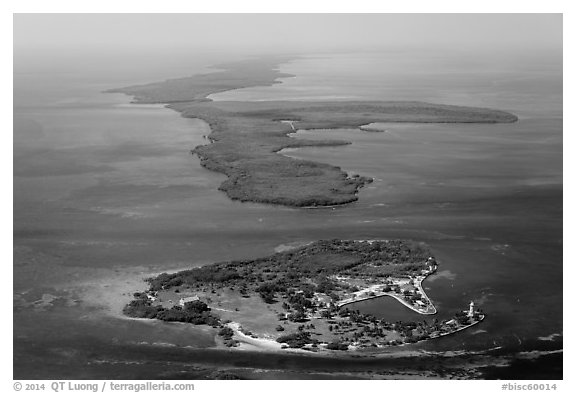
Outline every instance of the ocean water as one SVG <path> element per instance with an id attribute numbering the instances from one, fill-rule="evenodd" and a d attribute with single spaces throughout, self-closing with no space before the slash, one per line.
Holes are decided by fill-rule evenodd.
<path id="1" fill-rule="evenodd" d="M 466 350 L 481 353 L 479 367 L 511 362 L 509 377 L 521 377 L 517 364 L 528 353 L 550 360 L 562 347 L 562 89 L 561 59 L 550 56 L 475 56 L 459 54 L 390 52 L 303 56 L 279 68 L 296 76 L 270 87 L 243 89 L 213 95 L 215 100 L 324 99 L 397 99 L 500 108 L 520 115 L 519 123 L 499 125 L 447 125 L 381 124 L 371 126 L 384 132 L 353 130 L 301 130 L 293 138 L 339 138 L 353 142 L 348 146 L 283 150 L 282 154 L 336 164 L 349 172 L 375 177 L 375 182 L 360 191 L 358 203 L 332 209 L 296 209 L 231 201 L 216 189 L 225 177 L 204 169 L 190 152 L 211 131 L 202 120 L 186 119 L 159 105 L 131 105 L 129 96 L 101 93 L 110 88 L 203 72 L 218 59 L 194 56 L 166 62 L 124 62 L 121 67 L 105 61 L 89 67 L 74 58 L 60 68 L 22 61 L 15 66 L 14 147 L 14 378 L 197 378 L 216 369 L 229 369 L 248 378 L 320 378 L 345 372 L 346 378 L 367 377 L 363 373 L 392 367 L 387 360 L 330 359 L 213 350 L 213 330 L 118 318 L 118 307 L 130 294 L 113 292 L 136 276 L 216 262 L 271 254 L 279 245 L 325 238 L 372 239 L 404 238 L 427 242 L 440 261 L 440 272 L 423 283 L 439 310 L 438 318 L 448 317 L 474 300 L 489 315 L 482 324 L 456 335 L 390 351 L 417 350 L 432 354 Z M 357 304 L 365 311 L 384 316 L 401 315 L 417 320 L 420 316 L 385 300 Z M 542 377 L 561 378 L 556 357 L 549 368 L 542 366 Z M 483 368 L 485 377 L 497 377 L 490 369 Z"/>

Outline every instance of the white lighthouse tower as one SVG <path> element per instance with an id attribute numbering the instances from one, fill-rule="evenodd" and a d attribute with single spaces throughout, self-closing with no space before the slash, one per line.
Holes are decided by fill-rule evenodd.
<path id="1" fill-rule="evenodd" d="M 471 301 L 469 307 L 469 308 L 467 316 L 469 317 L 473 317 L 474 315 L 474 303 L 475 302 Z"/>

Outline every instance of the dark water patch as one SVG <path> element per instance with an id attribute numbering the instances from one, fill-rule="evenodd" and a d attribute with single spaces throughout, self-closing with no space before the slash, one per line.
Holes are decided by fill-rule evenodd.
<path id="1" fill-rule="evenodd" d="M 392 297 L 386 296 L 382 296 L 376 298 L 350 304 L 346 306 L 346 308 L 359 311 L 363 314 L 369 314 L 388 322 L 404 321 L 402 322 L 429 320 L 430 321 L 434 319 L 434 317 L 419 314 L 408 308 Z"/>
<path id="2" fill-rule="evenodd" d="M 299 377 L 324 373 L 337 373 L 347 378 L 369 373 L 416 373 L 431 369 L 440 373 L 456 368 L 471 361 L 467 358 L 451 357 L 446 358 L 435 356 L 380 358 L 326 357 L 286 354 L 276 354 L 225 350 L 180 348 L 154 345 L 125 345 L 115 344 L 101 340 L 89 339 L 80 342 L 69 340 L 60 340 L 44 346 L 36 346 L 32 341 L 20 340 L 17 345 L 22 349 L 14 358 L 14 379 L 28 374 L 28 379 L 41 378 L 50 375 L 54 378 L 92 379 L 109 378 L 160 379 L 167 376 L 181 377 L 196 367 L 211 369 L 215 367 L 219 369 L 242 368 L 249 370 L 268 370 L 277 371 L 276 377 L 282 378 L 283 373 L 290 373 L 294 377 Z M 34 364 L 34 371 L 30 373 L 29 367 Z"/>
<path id="3" fill-rule="evenodd" d="M 31 82 L 15 81 L 16 148 L 14 190 L 14 286 L 17 293 L 38 287 L 24 301 L 38 300 L 45 294 L 66 297 L 53 286 L 75 283 L 107 270 L 112 278 L 123 265 L 157 270 L 269 255 L 278 245 L 322 239 L 413 239 L 429 243 L 440 264 L 440 273 L 449 271 L 456 279 L 425 280 L 424 287 L 438 309 L 438 319 L 449 317 L 473 300 L 485 310 L 487 318 L 475 329 L 397 350 L 424 350 L 445 355 L 456 353 L 454 360 L 436 362 L 437 354 L 421 361 L 396 360 L 314 359 L 302 356 L 214 351 L 210 335 L 187 333 L 166 325 L 120 323 L 91 317 L 102 310 L 58 304 L 29 315 L 17 308 L 14 318 L 14 376 L 20 378 L 109 378 L 130 379 L 205 378 L 216 369 L 228 369 L 245 378 L 302 378 L 338 375 L 348 379 L 405 367 L 420 373 L 444 367 L 504 365 L 489 372 L 501 372 L 516 353 L 562 349 L 562 339 L 536 340 L 562 331 L 562 120 L 547 113 L 539 104 L 550 97 L 551 86 L 537 82 L 531 86 L 546 87 L 544 96 L 530 86 L 530 78 L 517 78 L 503 93 L 492 84 L 466 77 L 466 85 L 449 86 L 450 78 L 428 78 L 432 98 L 450 99 L 492 107 L 521 108 L 525 116 L 514 125 L 386 125 L 387 133 L 372 133 L 346 130 L 311 133 L 311 138 L 352 140 L 349 146 L 301 149 L 290 154 L 339 166 L 346 171 L 374 177 L 377 181 L 361 190 L 358 203 L 334 209 L 290 209 L 232 202 L 216 189 L 224 178 L 203 168 L 189 153 L 210 131 L 203 122 L 180 118 L 177 113 L 162 108 L 127 106 L 128 97 L 100 94 L 102 82 L 110 88 L 125 85 L 132 75 L 118 75 L 116 70 L 93 84 L 89 73 L 67 82 L 50 74 L 36 75 Z M 400 84 L 394 90 L 374 91 L 376 77 L 365 71 L 330 80 L 347 86 L 343 91 L 325 91 L 326 95 L 345 95 L 349 87 L 376 96 L 424 99 Z M 417 320 L 420 316 L 391 299 L 393 307 Z M 19 155 L 22 147 L 44 151 L 36 158 Z M 310 59 L 308 71 L 324 76 L 326 70 Z M 319 92 L 310 83 L 293 94 L 313 95 Z M 489 95 L 470 94 L 470 88 L 490 89 Z M 178 73 L 166 73 L 166 77 L 186 75 L 191 70 L 180 68 Z M 141 84 L 159 78 L 139 76 Z M 351 61 L 374 64 L 355 55 Z M 562 376 L 557 367 L 550 372 Z M 502 350 L 482 352 L 500 346 Z"/>
<path id="4" fill-rule="evenodd" d="M 559 380 L 563 379 L 563 353 L 554 353 L 541 356 L 536 359 L 515 359 L 506 367 L 491 366 L 479 369 L 484 379 L 520 380 Z"/>

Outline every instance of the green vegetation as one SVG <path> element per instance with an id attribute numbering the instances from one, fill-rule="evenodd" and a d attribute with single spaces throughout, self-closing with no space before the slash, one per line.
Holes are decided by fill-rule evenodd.
<path id="1" fill-rule="evenodd" d="M 168 322 L 184 322 L 198 325 L 205 324 L 212 326 L 220 326 L 219 318 L 211 314 L 210 309 L 207 304 L 199 301 L 195 301 L 187 303 L 183 307 L 176 305 L 169 309 L 159 306 L 152 306 L 152 302 L 149 298 L 144 299 L 138 294 L 139 298 L 130 302 L 123 310 L 124 314 L 131 317 L 138 318 L 157 319 Z"/>
<path id="2" fill-rule="evenodd" d="M 139 86 L 110 90 L 134 96 L 136 103 L 165 103 L 185 117 L 204 119 L 209 125 L 212 131 L 209 138 L 213 144 L 195 147 L 194 151 L 206 168 L 226 174 L 229 178 L 219 186 L 231 198 L 235 200 L 296 206 L 320 206 L 344 204 L 357 200 L 357 193 L 360 188 L 373 180 L 362 176 L 349 176 L 337 167 L 304 160 L 296 160 L 277 154 L 281 149 L 308 146 L 328 146 L 348 144 L 344 141 L 315 141 L 290 138 L 286 134 L 293 132 L 292 127 L 280 120 L 293 120 L 296 129 L 324 128 L 355 128 L 374 122 L 465 123 L 487 123 L 514 122 L 518 118 L 511 114 L 496 110 L 412 102 L 329 102 L 323 101 L 214 102 L 207 98 L 211 94 L 246 87 L 271 85 L 277 83 L 277 78 L 291 76 L 277 72 L 274 68 L 288 59 L 282 58 L 253 60 L 218 66 L 221 71 Z"/>
<path id="3" fill-rule="evenodd" d="M 219 332 L 218 335 L 223 337 L 225 339 L 232 339 L 233 335 L 234 335 L 234 331 L 230 328 L 226 326 L 224 327 L 222 327 Z"/>
<path id="4" fill-rule="evenodd" d="M 124 307 L 123 311 L 125 315 L 135 318 L 140 318 L 155 319 L 158 315 L 158 313 L 165 310 L 162 306 L 152 306 L 150 301 L 145 300 L 141 299 L 137 299 L 132 301 Z"/>
<path id="5" fill-rule="evenodd" d="M 205 284 L 216 284 L 224 286 L 240 288 L 240 292 L 257 292 L 266 303 L 276 302 L 279 294 L 285 299 L 286 307 L 297 311 L 311 307 L 311 299 L 315 292 L 340 295 L 354 288 L 334 278 L 335 274 L 346 275 L 359 279 L 372 280 L 376 277 L 402 276 L 407 277 L 426 268 L 426 262 L 431 255 L 428 249 L 419 243 L 395 240 L 367 242 L 347 240 L 321 240 L 301 248 L 274 254 L 270 256 L 253 260 L 235 261 L 204 266 L 171 274 L 162 274 L 149 280 L 151 290 L 156 291 L 180 286 L 199 287 Z"/>
<path id="6" fill-rule="evenodd" d="M 275 341 L 287 344 L 291 348 L 301 348 L 308 344 L 318 343 L 318 340 L 312 339 L 310 332 L 296 332 L 298 333 L 289 334 L 281 336 Z"/>
<path id="7" fill-rule="evenodd" d="M 458 313 L 449 321 L 429 323 L 425 321 L 388 321 L 345 308 L 350 301 L 369 299 L 377 296 L 393 296 L 412 307 L 417 299 L 421 304 L 429 301 L 417 288 L 417 281 L 436 270 L 437 263 L 426 246 L 415 242 L 394 240 L 382 241 L 319 240 L 299 248 L 252 260 L 233 261 L 204 266 L 171 274 L 162 274 L 149 280 L 150 290 L 134 294 L 135 299 L 124 308 L 125 314 L 136 318 L 154 318 L 169 322 L 183 322 L 221 327 L 218 334 L 227 348 L 237 346 L 241 338 L 235 336 L 235 329 L 252 338 L 260 336 L 273 337 L 287 348 L 297 348 L 314 351 L 321 349 L 344 351 L 352 348 L 366 348 L 411 343 L 448 334 L 481 321 L 485 317 L 480 311 L 469 317 L 465 312 Z M 419 308 L 423 313 L 434 307 L 429 304 Z M 205 300 L 186 301 L 183 306 L 173 304 L 201 297 Z M 214 315 L 209 304 L 214 304 L 219 315 Z"/>
<path id="8" fill-rule="evenodd" d="M 234 347 L 238 346 L 239 342 L 238 341 L 233 339 L 234 335 L 234 330 L 227 326 L 222 326 L 218 333 L 218 334 L 223 340 L 225 346 L 230 347 Z"/>
<path id="9" fill-rule="evenodd" d="M 327 349 L 334 350 L 348 350 L 348 346 L 349 345 L 338 342 L 330 342 L 326 347 Z"/>
<path id="10" fill-rule="evenodd" d="M 238 345 L 235 329 L 253 338 L 257 336 L 238 322 L 289 347 L 316 351 L 320 347 L 340 351 L 415 342 L 452 333 L 483 320 L 484 314 L 477 312 L 472 316 L 460 312 L 450 321 L 436 322 L 388 321 L 348 310 L 346 304 L 379 296 L 391 296 L 421 314 L 432 314 L 437 311 L 420 288 L 421 280 L 436 271 L 437 263 L 426 247 L 410 241 L 377 241 L 323 240 L 292 250 L 261 258 L 214 264 L 172 274 L 162 274 L 149 280 L 150 288 L 146 292 L 134 294 L 134 298 L 123 310 L 130 317 L 209 325 L 220 328 L 218 335 L 229 348 Z M 218 72 L 110 91 L 133 95 L 136 102 L 166 104 L 186 117 L 203 119 L 211 127 L 210 144 L 197 147 L 193 150 L 205 168 L 225 174 L 228 178 L 218 188 L 235 200 L 303 207 L 345 204 L 357 200 L 357 190 L 373 180 L 359 175 L 349 176 L 338 167 L 304 160 L 295 160 L 277 153 L 286 148 L 346 145 L 346 140 L 306 140 L 287 137 L 295 129 L 357 128 L 375 122 L 456 123 L 503 123 L 518 121 L 515 115 L 495 110 L 414 102 L 379 102 L 375 101 L 331 102 L 325 101 L 213 102 L 207 97 L 211 94 L 244 87 L 272 85 L 285 75 L 274 69 L 287 59 L 276 58 L 271 60 L 251 60 L 221 66 Z M 236 321 L 221 323 L 221 317 Z"/>

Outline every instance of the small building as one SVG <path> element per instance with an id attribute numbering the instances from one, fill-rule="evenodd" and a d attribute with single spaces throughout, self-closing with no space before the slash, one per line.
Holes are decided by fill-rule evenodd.
<path id="1" fill-rule="evenodd" d="M 198 296 L 196 295 L 194 296 L 187 297 L 183 298 L 180 298 L 179 303 L 179 305 L 183 307 L 186 303 L 195 301 L 199 301 L 200 300 Z"/>

